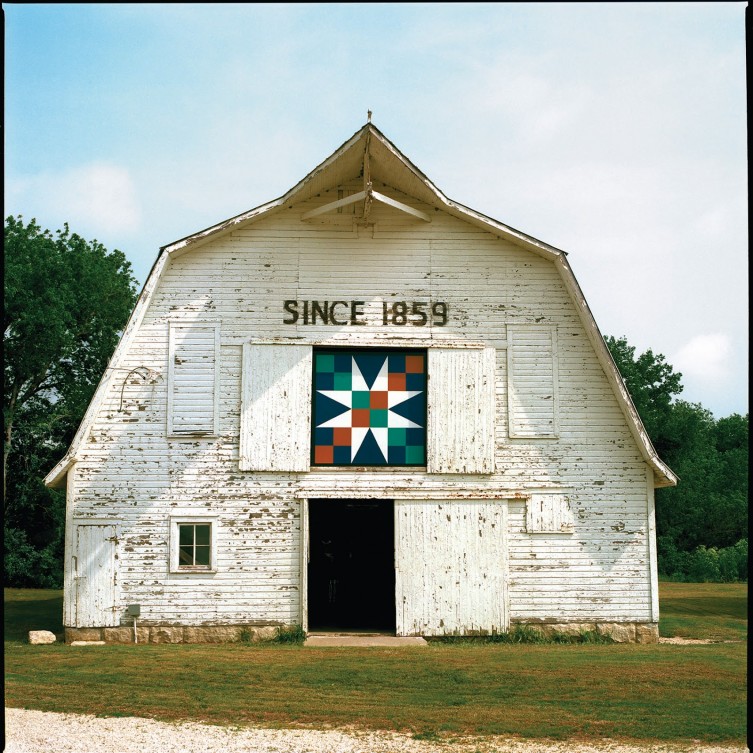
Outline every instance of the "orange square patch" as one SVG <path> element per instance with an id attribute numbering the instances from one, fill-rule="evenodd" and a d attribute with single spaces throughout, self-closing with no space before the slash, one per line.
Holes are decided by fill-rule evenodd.
<path id="1" fill-rule="evenodd" d="M 424 360 L 423 356 L 419 355 L 414 355 L 410 356 L 406 356 L 406 373 L 422 373 L 424 368 Z"/>
<path id="2" fill-rule="evenodd" d="M 352 409 L 352 427 L 370 427 L 370 409 Z"/>
<path id="3" fill-rule="evenodd" d="M 390 373 L 388 376 L 388 386 L 389 390 L 405 391 L 406 387 L 406 375 L 402 373 Z"/>
<path id="4" fill-rule="evenodd" d="M 370 409 L 388 409 L 388 392 L 384 391 L 372 391 L 370 394 Z"/>
<path id="5" fill-rule="evenodd" d="M 351 429 L 346 427 L 333 428 L 334 442 L 334 446 L 350 446 L 351 442 Z"/>
<path id="6" fill-rule="evenodd" d="M 331 446 L 315 446 L 315 463 L 320 464 L 332 464 L 334 460 L 334 448 Z"/>

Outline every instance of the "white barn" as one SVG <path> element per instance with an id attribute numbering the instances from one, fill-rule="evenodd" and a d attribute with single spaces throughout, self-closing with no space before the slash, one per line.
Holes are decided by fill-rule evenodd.
<path id="1" fill-rule="evenodd" d="M 528 623 L 552 630 L 602 630 L 625 642 L 658 640 L 658 594 L 653 489 L 677 482 L 650 442 L 563 252 L 449 199 L 370 122 L 282 197 L 162 248 L 130 320 L 69 450 L 45 481 L 67 489 L 64 621 L 68 640 L 180 642 L 235 640 L 279 626 L 301 625 L 305 631 L 379 630 L 399 635 L 485 634 Z"/>

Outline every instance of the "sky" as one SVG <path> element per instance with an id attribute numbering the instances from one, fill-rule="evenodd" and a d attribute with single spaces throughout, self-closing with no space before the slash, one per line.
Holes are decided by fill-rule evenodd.
<path id="1" fill-rule="evenodd" d="M 142 285 L 161 246 L 281 196 L 358 130 L 373 110 L 373 123 L 448 197 L 565 251 L 603 335 L 625 336 L 638 354 L 650 348 L 683 374 L 682 399 L 701 404 L 718 418 L 748 411 L 748 290 L 747 145 L 744 2 L 563 3 L 311 4 L 2 4 L 5 17 L 5 215 L 20 215 L 54 231 L 67 222 L 74 233 L 124 251 Z"/>

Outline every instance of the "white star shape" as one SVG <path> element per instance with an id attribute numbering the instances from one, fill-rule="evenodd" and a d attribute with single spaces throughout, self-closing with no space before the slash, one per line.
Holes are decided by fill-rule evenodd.
<path id="1" fill-rule="evenodd" d="M 354 358 L 352 358 L 352 382 L 350 390 L 316 390 L 321 394 L 343 405 L 349 409 L 336 417 L 317 425 L 317 428 L 351 428 L 351 463 L 353 461 L 369 431 L 371 431 L 386 463 L 388 459 L 388 428 L 422 428 L 420 425 L 392 411 L 392 408 L 421 393 L 421 391 L 410 391 L 388 390 L 388 362 L 386 357 L 371 388 L 369 388 Z M 353 426 L 352 395 L 356 392 L 387 392 L 388 397 L 387 416 L 387 427 L 363 427 Z"/>

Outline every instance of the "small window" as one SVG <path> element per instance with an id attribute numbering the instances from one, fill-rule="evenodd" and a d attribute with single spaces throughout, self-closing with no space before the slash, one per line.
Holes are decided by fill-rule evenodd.
<path id="1" fill-rule="evenodd" d="M 191 572 L 204 573 L 216 571 L 216 529 L 216 520 L 203 518 L 171 518 L 171 572 Z"/>
<path id="2" fill-rule="evenodd" d="M 211 538 L 211 524 L 182 523 L 178 525 L 179 533 L 179 566 L 193 568 L 209 568 L 211 564 L 210 542 Z"/>

